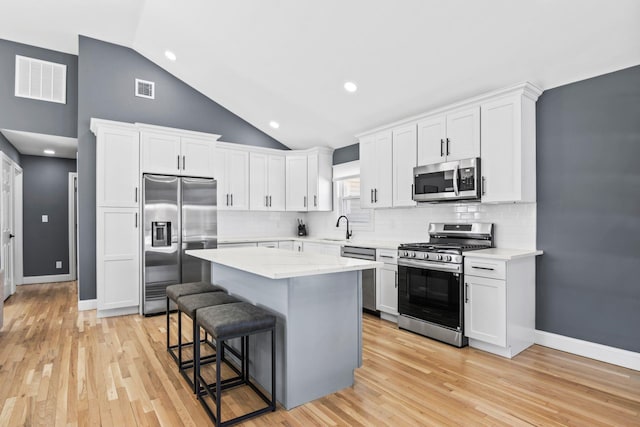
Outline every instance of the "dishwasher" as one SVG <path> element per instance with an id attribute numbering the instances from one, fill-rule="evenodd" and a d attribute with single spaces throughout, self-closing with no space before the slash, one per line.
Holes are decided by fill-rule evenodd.
<path id="1" fill-rule="evenodd" d="M 366 270 L 362 270 L 362 296 L 363 310 L 369 313 L 379 316 L 379 312 L 376 309 L 376 269 L 368 269 Z M 376 250 L 373 248 L 367 248 L 351 246 L 342 246 L 341 251 L 341 256 L 343 257 L 359 259 L 372 261 L 376 261 Z"/>

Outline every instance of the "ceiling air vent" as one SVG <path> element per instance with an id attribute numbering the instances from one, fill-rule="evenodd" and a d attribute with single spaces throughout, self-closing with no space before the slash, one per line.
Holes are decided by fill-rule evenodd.
<path id="1" fill-rule="evenodd" d="M 66 104 L 66 65 L 16 55 L 15 92 L 15 96 L 20 97 L 52 102 Z"/>
<path id="2" fill-rule="evenodd" d="M 135 94 L 136 96 L 151 99 L 155 99 L 155 82 L 147 81 L 139 79 L 135 79 L 135 89 L 136 87 Z"/>

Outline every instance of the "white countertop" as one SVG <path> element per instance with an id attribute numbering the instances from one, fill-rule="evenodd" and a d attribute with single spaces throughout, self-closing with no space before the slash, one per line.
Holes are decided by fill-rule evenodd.
<path id="1" fill-rule="evenodd" d="M 384 263 L 321 254 L 300 252 L 260 247 L 187 250 L 187 254 L 219 264 L 245 271 L 271 279 L 281 279 L 369 269 L 383 267 Z M 253 239 L 247 241 L 258 241 Z"/>
<path id="2" fill-rule="evenodd" d="M 326 238 L 316 237 L 306 237 L 293 236 L 289 237 L 265 237 L 253 238 L 249 237 L 243 238 L 224 238 L 218 239 L 218 244 L 233 243 L 268 242 L 277 241 L 295 241 L 316 243 L 331 244 L 341 246 L 347 245 L 352 246 L 380 249 L 397 249 L 401 242 L 393 241 L 363 240 L 353 239 L 349 240 L 343 239 Z"/>
<path id="3" fill-rule="evenodd" d="M 505 249 L 507 248 L 491 248 L 489 249 L 477 250 L 465 253 L 465 257 L 470 258 L 486 258 L 504 260 L 509 260 L 533 256 L 538 256 L 543 254 L 543 251 L 539 250 Z"/>

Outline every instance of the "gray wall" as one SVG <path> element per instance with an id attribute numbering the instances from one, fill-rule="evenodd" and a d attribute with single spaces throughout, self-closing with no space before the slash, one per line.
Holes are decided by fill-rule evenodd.
<path id="1" fill-rule="evenodd" d="M 21 164 L 21 155 L 13 145 L 6 139 L 2 133 L 0 133 L 0 150 L 4 153 L 20 166 Z"/>
<path id="2" fill-rule="evenodd" d="M 77 134 L 77 87 L 78 63 L 77 56 L 0 39 L 0 112 L 0 128 L 55 135 L 75 138 Z M 34 100 L 15 96 L 15 55 L 20 55 L 67 65 L 67 103 L 63 104 Z"/>
<path id="3" fill-rule="evenodd" d="M 220 140 L 282 149 L 286 147 L 213 101 L 203 95 L 131 49 L 81 36 L 79 41 L 78 130 L 79 148 L 78 152 L 79 208 L 80 299 L 84 300 L 96 298 L 95 279 L 96 275 L 95 264 L 95 136 L 89 131 L 90 117 L 128 122 L 140 122 L 223 135 Z M 135 97 L 133 93 L 135 78 L 154 81 L 156 85 L 156 100 Z M 250 98 L 244 102 L 252 102 Z"/>
<path id="4" fill-rule="evenodd" d="M 537 263 L 537 278 L 536 325 L 537 329 L 632 351 L 640 352 L 640 282 L 638 271 L 640 258 L 640 65 L 628 69 L 545 91 L 537 102 L 537 208 L 537 246 L 545 252 Z"/>
<path id="5" fill-rule="evenodd" d="M 335 165 L 352 161 L 359 160 L 359 144 L 357 143 L 352 145 L 347 146 L 336 149 L 333 153 L 333 164 Z"/>
<path id="6" fill-rule="evenodd" d="M 23 155 L 22 159 L 23 175 L 23 228 L 24 232 L 23 249 L 24 276 L 34 276 L 64 274 L 69 274 L 68 209 L 68 173 L 76 171 L 76 162 L 72 159 L 66 159 Z M 55 261 L 62 261 L 63 269 L 55 269 Z M 41 221 L 41 215 L 48 215 L 49 222 L 45 223 Z"/>

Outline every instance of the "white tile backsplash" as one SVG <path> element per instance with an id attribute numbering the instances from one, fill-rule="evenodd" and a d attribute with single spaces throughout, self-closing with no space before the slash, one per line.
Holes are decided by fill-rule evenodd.
<path id="1" fill-rule="evenodd" d="M 306 214 L 291 212 L 272 212 L 250 211 L 218 211 L 218 237 L 222 239 L 229 238 L 262 237 L 291 237 L 297 235 L 297 218 L 305 219 Z"/>
<path id="2" fill-rule="evenodd" d="M 501 248 L 524 249 L 536 249 L 536 204 L 500 204 L 461 203 L 457 204 L 427 204 L 414 208 L 377 209 L 374 214 L 374 231 L 354 230 L 353 238 L 365 240 L 387 240 L 407 242 L 428 241 L 427 227 L 429 222 L 491 222 L 495 224 L 495 246 Z M 339 238 L 344 236 L 345 224 L 343 220 L 339 229 L 335 227 L 337 214 L 333 212 L 325 212 L 319 213 L 313 212 L 305 215 L 311 237 L 328 237 Z"/>

